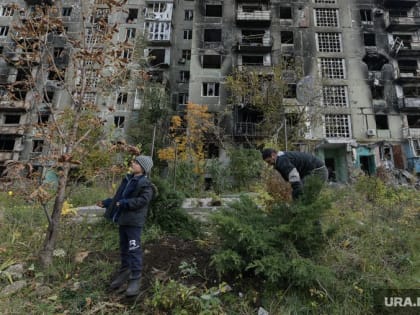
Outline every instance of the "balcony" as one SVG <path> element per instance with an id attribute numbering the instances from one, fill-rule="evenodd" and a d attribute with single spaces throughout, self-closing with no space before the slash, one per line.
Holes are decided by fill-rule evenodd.
<path id="1" fill-rule="evenodd" d="M 420 17 L 418 16 L 411 15 L 403 16 L 405 15 L 400 16 L 392 15 L 391 16 L 389 12 L 386 12 L 384 16 L 385 27 L 389 33 L 390 32 L 395 31 L 414 32 L 420 29 Z"/>
<path id="2" fill-rule="evenodd" d="M 403 99 L 403 103 L 402 101 L 399 106 L 400 110 L 407 111 L 420 111 L 420 98 L 414 98 L 406 97 Z"/>
<path id="3" fill-rule="evenodd" d="M 248 12 L 241 9 L 238 9 L 236 13 L 236 21 L 237 25 L 241 26 L 252 25 L 257 25 L 260 27 L 266 27 L 270 25 L 271 21 L 271 10 L 257 10 Z"/>
<path id="4" fill-rule="evenodd" d="M 255 35 L 251 40 L 251 36 L 241 36 L 238 41 L 236 46 L 236 50 L 239 52 L 263 53 L 267 53 L 271 52 L 272 48 L 273 42 L 270 36 L 255 37 Z"/>
<path id="5" fill-rule="evenodd" d="M 233 134 L 234 136 L 239 137 L 262 137 L 267 136 L 268 132 L 262 128 L 261 124 L 253 122 L 236 122 L 234 125 Z"/>
<path id="6" fill-rule="evenodd" d="M 411 57 L 420 56 L 420 42 L 416 41 L 415 42 L 405 41 L 405 40 L 401 43 L 403 44 L 396 52 L 397 57 Z"/>
<path id="7" fill-rule="evenodd" d="M 13 160 L 14 158 L 14 152 L 1 152 L 0 150 L 0 161 L 2 161 Z"/>
<path id="8" fill-rule="evenodd" d="M 410 8 L 416 5 L 418 1 L 419 0 L 383 0 L 383 5 L 388 8 L 403 7 Z"/>
<path id="9" fill-rule="evenodd" d="M 411 138 L 420 138 L 420 128 L 414 128 L 404 127 L 406 128 L 402 128 L 402 136 L 404 139 Z"/>
<path id="10" fill-rule="evenodd" d="M 20 125 L 12 125 L 14 126 L 6 125 L 1 125 L 0 128 L 0 134 L 5 135 L 5 134 L 10 135 L 20 135 L 20 136 L 24 134 L 24 126 Z"/>

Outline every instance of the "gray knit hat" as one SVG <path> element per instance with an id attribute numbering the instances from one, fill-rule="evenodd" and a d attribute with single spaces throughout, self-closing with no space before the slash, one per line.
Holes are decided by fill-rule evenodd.
<path id="1" fill-rule="evenodd" d="M 153 162 L 152 158 L 148 156 L 140 155 L 135 158 L 135 160 L 143 169 L 146 174 L 149 174 L 153 166 Z"/>

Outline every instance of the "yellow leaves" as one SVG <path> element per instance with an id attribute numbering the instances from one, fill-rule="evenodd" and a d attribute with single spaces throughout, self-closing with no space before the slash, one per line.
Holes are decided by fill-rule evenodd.
<path id="1" fill-rule="evenodd" d="M 211 131 L 214 126 L 212 114 L 208 112 L 207 106 L 190 103 L 187 105 L 186 114 L 183 119 L 177 115 L 172 117 L 170 131 L 171 129 L 172 146 L 157 151 L 159 159 L 167 161 L 173 161 L 177 160 L 182 161 L 192 161 L 194 164 L 194 173 L 199 174 L 203 174 L 204 164 L 204 141 L 207 133 Z"/>
<path id="2" fill-rule="evenodd" d="M 77 210 L 74 208 L 72 207 L 74 206 L 66 201 L 64 201 L 63 206 L 61 212 L 62 216 L 75 215 L 77 214 Z"/>
<path id="3" fill-rule="evenodd" d="M 13 196 L 13 191 L 8 191 L 8 196 Z"/>
<path id="4" fill-rule="evenodd" d="M 51 194 L 41 186 L 34 191 L 30 194 L 29 198 L 30 200 L 34 200 L 40 202 L 41 204 L 45 204 L 54 196 Z"/>

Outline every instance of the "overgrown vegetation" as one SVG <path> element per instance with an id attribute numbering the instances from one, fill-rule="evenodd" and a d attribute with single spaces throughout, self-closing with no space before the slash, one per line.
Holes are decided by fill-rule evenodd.
<path id="1" fill-rule="evenodd" d="M 11 193 L 0 193 L 0 289 L 17 280 L 7 271 L 10 266 L 20 263 L 24 265 L 23 278 L 27 286 L 14 294 L 1 296 L 0 309 L 3 314 L 29 313 L 40 314 L 66 313 L 71 314 L 132 314 L 255 314 L 260 306 L 273 314 L 375 314 L 373 299 L 376 288 L 417 288 L 420 280 L 420 246 L 418 241 L 419 213 L 418 191 L 405 188 L 389 186 L 375 177 L 361 177 L 354 186 L 324 188 L 318 197 L 306 192 L 307 198 L 296 204 L 274 195 L 270 198 L 260 192 L 248 197 L 244 196 L 228 208 L 216 214 L 214 224 L 207 224 L 206 233 L 199 233 L 200 225 L 179 209 L 184 196 L 172 187 L 171 183 L 154 179 L 159 189 L 159 196 L 154 202 L 143 237 L 144 246 L 149 251 L 160 247 L 147 247 L 165 243 L 165 235 L 171 233 L 182 242 L 180 236 L 184 236 L 213 255 L 211 267 L 198 263 L 186 254 L 177 266 L 167 271 L 156 269 L 162 262 L 155 259 L 148 263 L 141 296 L 136 301 L 126 301 L 107 291 L 108 280 L 118 263 L 117 226 L 101 221 L 95 224 L 84 221 L 75 224 L 72 217 L 64 217 L 61 235 L 54 253 L 54 266 L 44 270 L 38 265 L 34 255 L 41 245 L 46 221 L 41 209 Z M 93 198 L 109 192 L 95 187 L 86 187 L 72 192 L 68 202 L 78 204 L 91 192 Z M 185 245 L 174 249 L 174 253 L 183 253 Z M 160 257 L 165 252 L 157 252 L 154 257 Z M 216 278 L 216 270 L 220 273 L 221 279 Z"/>

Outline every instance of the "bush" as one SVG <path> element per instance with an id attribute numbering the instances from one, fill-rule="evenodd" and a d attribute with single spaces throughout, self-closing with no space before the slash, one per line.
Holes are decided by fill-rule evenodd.
<path id="1" fill-rule="evenodd" d="M 196 237 L 199 233 L 200 227 L 198 221 L 194 220 L 186 211 L 181 208 L 182 203 L 184 199 L 184 195 L 178 191 L 173 189 L 169 183 L 165 180 L 156 178 L 158 179 L 153 179 L 153 182 L 156 186 L 158 190 L 158 195 L 152 202 L 149 210 L 147 224 L 157 224 L 163 231 L 176 234 L 182 237 L 189 238 Z"/>
<path id="2" fill-rule="evenodd" d="M 318 265 L 311 259 L 322 247 L 325 242 L 319 221 L 323 213 L 329 206 L 329 201 L 324 198 L 313 199 L 310 193 L 299 202 L 289 205 L 282 203 L 275 204 L 270 212 L 266 212 L 259 208 L 249 197 L 241 197 L 240 201 L 232 204 L 230 208 L 216 214 L 212 217 L 214 221 L 221 248 L 212 258 L 212 262 L 221 276 L 230 273 L 237 277 L 241 277 L 248 272 L 252 272 L 263 280 L 267 280 L 270 284 L 278 284 L 282 282 L 305 288 L 315 285 L 321 280 L 330 286 L 334 277 L 331 271 L 324 267 Z"/>

